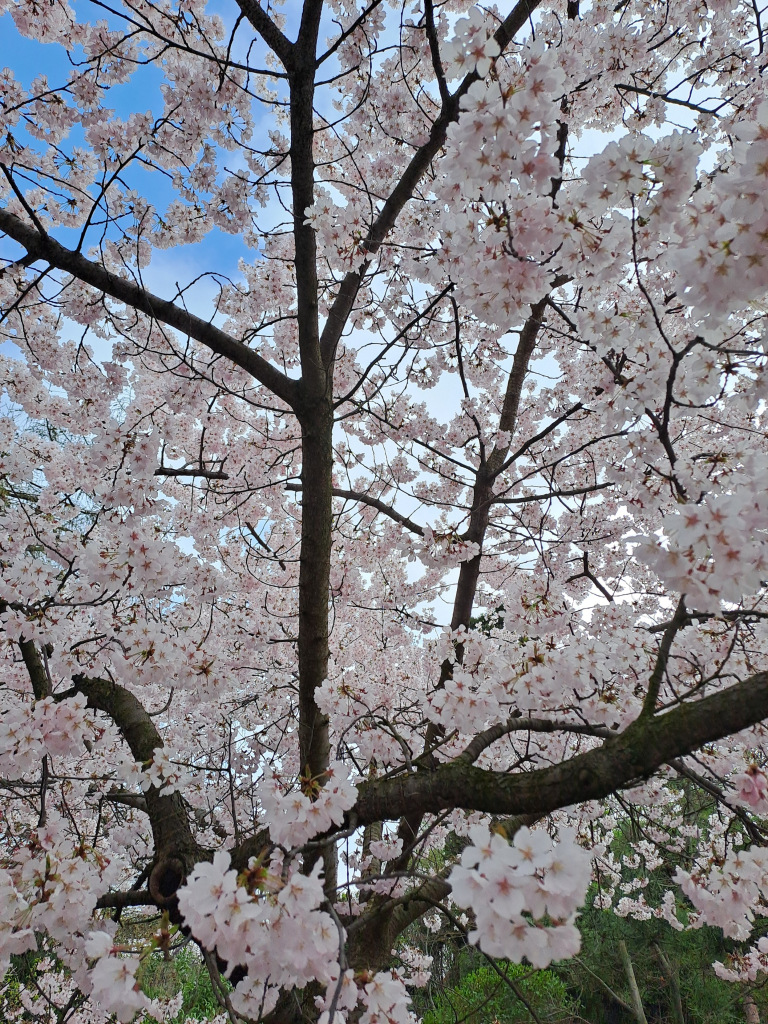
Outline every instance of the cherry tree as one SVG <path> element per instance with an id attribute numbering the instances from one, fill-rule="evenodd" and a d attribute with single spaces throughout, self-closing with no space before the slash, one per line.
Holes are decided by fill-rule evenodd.
<path id="1" fill-rule="evenodd" d="M 2 0 L 3 28 L 27 40 L 51 74 L 0 73 L 0 373 L 0 621 L 2 625 L 0 963 L 32 949 L 47 957 L 37 990 L 24 992 L 25 1012 L 61 1023 L 172 1017 L 180 1006 L 149 1001 L 136 981 L 142 954 L 197 943 L 229 1020 L 411 1021 L 407 987 L 427 979 L 429 962 L 401 938 L 417 920 L 448 919 L 487 955 L 542 966 L 578 953 L 577 913 L 593 880 L 606 910 L 665 918 L 675 929 L 713 923 L 745 944 L 743 957 L 718 969 L 738 980 L 768 968 L 768 946 L 747 941 L 768 900 L 767 656 L 766 360 L 762 338 L 768 283 L 768 100 L 761 0 L 538 2 L 473 7 L 461 0 L 205 4 L 200 0 Z M 635 807 L 647 824 L 630 864 L 617 863 L 609 847 L 618 816 Z M 642 874 L 680 856 L 684 836 L 692 850 L 659 903 L 643 899 Z M 714 802 L 709 825 L 680 824 L 680 778 Z M 156 930 L 144 948 L 122 942 L 120 914 L 147 915 Z"/>

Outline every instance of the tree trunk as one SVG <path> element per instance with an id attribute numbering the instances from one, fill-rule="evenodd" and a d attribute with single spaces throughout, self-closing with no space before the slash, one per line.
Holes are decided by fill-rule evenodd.
<path id="1" fill-rule="evenodd" d="M 302 514 L 300 560 L 298 657 L 299 677 L 299 737 L 301 770 L 307 776 L 322 779 L 328 767 L 330 756 L 329 725 L 327 716 L 320 711 L 315 700 L 315 691 L 327 679 L 329 654 L 328 643 L 328 614 L 332 526 L 333 414 L 330 399 L 320 400 L 300 418 L 302 433 Z M 332 843 L 324 853 L 326 891 L 336 891 L 336 848 Z M 317 857 L 307 856 L 304 869 L 310 871 Z"/>
<path id="2" fill-rule="evenodd" d="M 630 999 L 634 1015 L 639 1024 L 648 1024 L 644 1011 L 641 997 L 634 972 L 631 960 L 624 940 L 619 940 L 618 945 L 619 952 L 627 979 L 630 992 Z"/>
<path id="3" fill-rule="evenodd" d="M 654 947 L 660 962 L 662 970 L 669 985 L 673 1013 L 676 1024 L 685 1024 L 685 1017 L 683 1009 L 681 994 L 677 975 L 672 965 L 657 943 L 654 943 Z"/>
<path id="4" fill-rule="evenodd" d="M 751 993 L 747 993 L 744 998 L 744 1002 L 745 1020 L 746 1024 L 760 1024 L 760 1017 L 758 1008 Z"/>

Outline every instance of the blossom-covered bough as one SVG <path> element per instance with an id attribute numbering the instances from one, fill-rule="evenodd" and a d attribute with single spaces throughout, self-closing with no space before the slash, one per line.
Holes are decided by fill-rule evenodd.
<path id="1" fill-rule="evenodd" d="M 32 40 L 50 74 L 0 72 L 0 373 L 0 616 L 3 662 L 0 692 L 0 962 L 38 950 L 42 982 L 4 1010 L 70 1023 L 176 1015 L 180 1004 L 151 1002 L 136 980 L 142 954 L 197 943 L 226 1016 L 236 1020 L 410 1021 L 407 985 L 426 981 L 429 963 L 401 939 L 424 916 L 440 912 L 488 955 L 542 966 L 578 952 L 577 914 L 592 880 L 601 906 L 686 927 L 713 923 L 744 944 L 722 976 L 754 980 L 768 965 L 765 939 L 749 946 L 752 922 L 768 900 L 766 738 L 768 702 L 765 301 L 768 294 L 768 101 L 761 3 L 556 2 L 474 7 L 461 1 L 235 3 L 208 13 L 202 0 L 128 3 L 2 0 L 3 30 Z M 610 847 L 618 820 L 629 812 L 645 817 L 644 837 L 624 861 Z M 642 876 L 668 861 L 670 884 L 660 904 L 645 902 Z M 145 913 L 155 931 L 146 945 L 130 946 L 119 920 Z M 685 786 L 711 803 L 710 818 L 685 816 Z"/>

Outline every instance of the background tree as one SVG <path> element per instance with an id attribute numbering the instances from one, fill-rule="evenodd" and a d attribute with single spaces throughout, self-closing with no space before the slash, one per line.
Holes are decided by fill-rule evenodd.
<path id="1" fill-rule="evenodd" d="M 675 857 L 678 776 L 716 800 L 722 828 L 686 824 L 696 848 L 650 911 L 671 921 L 684 894 L 688 917 L 746 941 L 768 885 L 761 814 L 768 813 L 763 721 L 768 715 L 763 311 L 768 283 L 768 117 L 760 4 L 517 3 L 506 9 L 451 3 L 262 5 L 252 0 L 214 10 L 195 0 L 110 4 L 2 0 L 19 61 L 33 43 L 49 74 L 1 73 L 0 230 L 3 234 L 0 604 L 4 642 L 0 754 L 4 797 L 0 955 L 46 949 L 68 972 L 44 1007 L 64 1024 L 83 1013 L 161 1013 L 137 987 L 141 949 L 122 949 L 117 924 L 125 907 L 144 907 L 155 920 L 154 949 L 170 951 L 180 929 L 203 949 L 213 985 L 230 1019 L 410 1020 L 403 977 L 392 971 L 397 936 L 432 911 L 460 919 L 486 955 L 542 968 L 579 951 L 575 914 L 594 876 L 611 871 L 612 793 L 628 807 L 657 804 L 671 819 L 648 832 L 647 864 Z M 759 943 L 723 972 L 737 981 L 758 975 L 766 952 Z M 194 270 L 161 256 L 193 251 Z"/>

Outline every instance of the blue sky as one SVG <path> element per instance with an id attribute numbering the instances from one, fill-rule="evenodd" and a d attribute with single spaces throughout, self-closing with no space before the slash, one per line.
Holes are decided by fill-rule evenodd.
<path id="1" fill-rule="evenodd" d="M 242 255 L 251 260 L 257 255 L 244 246 L 237 237 L 213 229 L 202 241 L 194 245 L 155 252 L 149 277 L 149 286 L 159 294 L 171 295 L 177 282 L 185 284 L 205 269 L 236 277 L 238 260 Z M 66 84 L 72 66 L 64 49 L 56 44 L 43 44 L 27 39 L 18 32 L 10 15 L 0 16 L 0 67 L 9 66 L 18 81 L 27 89 L 39 74 L 47 75 L 50 87 Z M 163 112 L 163 100 L 160 90 L 164 77 L 160 69 L 150 66 L 138 69 L 128 84 L 114 87 L 109 92 L 108 103 L 120 118 L 126 118 L 132 113 L 150 111 L 156 116 Z M 131 183 L 161 210 L 175 195 L 166 177 L 134 165 L 130 173 Z M 210 283 L 198 287 L 193 303 L 201 313 L 210 308 L 207 301 L 215 292 L 215 287 Z M 104 11 L 95 5 L 79 3 L 78 15 L 97 21 L 104 18 Z M 63 148 L 84 144 L 82 130 L 77 126 L 63 143 Z M 60 229 L 55 233 L 63 244 L 74 244 L 77 232 Z M 9 240 L 2 242 L 2 256 L 12 257 L 16 255 Z M 209 6 L 210 10 L 219 10 L 225 16 L 225 7 L 231 9 L 235 5 L 218 3 Z M 20 125 L 13 133 L 20 138 L 25 134 Z M 233 154 L 226 154 L 223 163 L 233 159 Z"/>

